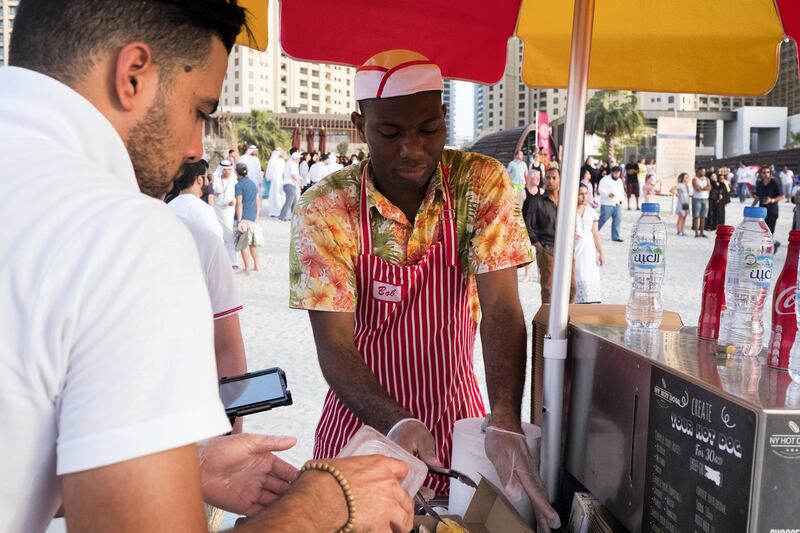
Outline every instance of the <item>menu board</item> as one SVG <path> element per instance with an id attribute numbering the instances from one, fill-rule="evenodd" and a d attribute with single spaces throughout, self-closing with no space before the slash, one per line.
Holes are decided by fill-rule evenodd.
<path id="1" fill-rule="evenodd" d="M 747 528 L 756 421 L 755 413 L 654 366 L 651 376 L 644 507 L 642 532 L 666 533 L 683 532 L 724 533 L 746 532 Z"/>

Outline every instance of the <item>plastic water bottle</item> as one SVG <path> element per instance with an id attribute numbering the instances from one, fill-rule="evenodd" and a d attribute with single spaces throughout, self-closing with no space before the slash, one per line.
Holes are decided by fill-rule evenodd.
<path id="1" fill-rule="evenodd" d="M 631 292 L 626 311 L 626 321 L 631 328 L 658 328 L 662 319 L 663 311 L 661 300 L 661 290 L 665 269 L 665 252 L 667 233 L 665 225 L 659 216 L 660 206 L 655 203 L 644 203 L 641 207 L 642 214 L 632 232 L 628 264 L 631 281 Z"/>
<path id="2" fill-rule="evenodd" d="M 770 288 L 772 275 L 773 249 L 772 235 L 764 220 L 767 212 L 766 208 L 758 207 L 744 207 L 744 219 L 736 229 L 730 243 L 725 285 L 726 307 L 722 314 L 719 338 L 719 344 L 733 345 L 735 349 L 734 356 L 754 357 L 759 354 L 763 347 L 764 327 L 762 317 L 763 306 Z"/>

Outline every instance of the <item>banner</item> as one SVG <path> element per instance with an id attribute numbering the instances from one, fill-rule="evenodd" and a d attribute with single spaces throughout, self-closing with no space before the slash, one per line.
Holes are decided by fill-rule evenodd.
<path id="1" fill-rule="evenodd" d="M 536 139 L 537 151 L 539 147 L 543 147 L 548 161 L 552 160 L 550 146 L 550 129 L 548 116 L 546 112 L 539 111 L 537 114 L 537 132 Z"/>
<path id="2" fill-rule="evenodd" d="M 661 181 L 661 191 L 668 191 L 677 181 L 677 176 L 681 173 L 685 172 L 689 174 L 690 178 L 694 176 L 697 122 L 692 118 L 658 117 L 657 126 L 656 167 L 656 179 Z"/>

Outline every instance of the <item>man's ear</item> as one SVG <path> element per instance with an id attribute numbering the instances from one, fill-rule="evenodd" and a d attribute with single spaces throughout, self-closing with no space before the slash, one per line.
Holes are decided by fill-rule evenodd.
<path id="1" fill-rule="evenodd" d="M 363 116 L 359 113 L 354 111 L 351 115 L 351 120 L 355 127 L 359 135 L 361 142 L 367 142 L 365 133 L 364 128 L 365 120 Z"/>
<path id="2" fill-rule="evenodd" d="M 114 71 L 114 96 L 117 104 L 123 111 L 132 111 L 141 106 L 149 108 L 151 102 L 155 97 L 159 81 L 158 72 L 153 60 L 151 47 L 143 42 L 134 42 L 123 47 L 117 55 Z"/>

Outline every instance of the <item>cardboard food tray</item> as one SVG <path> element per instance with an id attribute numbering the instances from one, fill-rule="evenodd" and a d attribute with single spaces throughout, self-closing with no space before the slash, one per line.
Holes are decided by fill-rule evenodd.
<path id="1" fill-rule="evenodd" d="M 463 518 L 444 515 L 442 516 L 452 519 L 464 527 L 471 533 L 534 533 L 534 529 L 527 525 L 522 517 L 499 489 L 486 479 L 482 478 Z M 417 533 L 419 525 L 425 525 L 431 532 L 435 533 L 437 521 L 429 516 L 415 517 L 414 526 Z"/>

